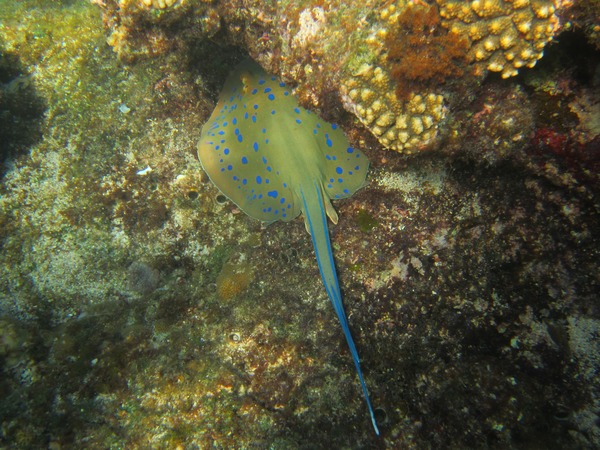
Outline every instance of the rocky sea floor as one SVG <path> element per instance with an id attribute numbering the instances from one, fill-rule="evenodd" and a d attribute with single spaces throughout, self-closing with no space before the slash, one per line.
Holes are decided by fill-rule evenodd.
<path id="1" fill-rule="evenodd" d="M 341 328 L 321 282 L 310 239 L 301 220 L 264 226 L 244 214 L 211 184 L 196 157 L 196 145 L 226 75 L 243 56 L 278 55 L 282 67 L 291 67 L 303 45 L 271 49 L 275 27 L 292 32 L 289 23 L 268 21 L 271 2 L 248 2 L 246 10 L 273 29 L 253 28 L 245 15 L 177 15 L 177 9 L 196 4 L 231 6 L 226 2 L 0 1 L 0 448 L 30 449 L 379 448 L 591 449 L 600 447 L 600 55 L 598 47 L 597 1 L 582 2 L 571 26 L 556 36 L 537 65 L 507 79 L 493 73 L 448 92 L 449 108 L 433 148 L 409 156 L 386 150 L 323 84 L 311 69 L 298 79 L 304 100 L 316 91 L 321 114 L 342 124 L 352 143 L 372 161 L 367 186 L 350 198 L 334 203 L 340 219 L 329 231 L 344 302 L 381 432 L 375 437 Z M 206 35 L 178 32 L 182 22 L 189 30 L 198 25 Z M 285 2 L 285 17 L 292 17 L 296 2 Z M 315 18 L 327 2 L 311 2 Z"/>

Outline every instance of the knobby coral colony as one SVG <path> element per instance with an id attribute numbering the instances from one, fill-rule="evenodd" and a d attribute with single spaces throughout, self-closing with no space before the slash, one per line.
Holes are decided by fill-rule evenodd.
<path id="1" fill-rule="evenodd" d="M 475 77 L 483 77 L 488 71 L 499 72 L 503 78 L 516 75 L 519 68 L 533 66 L 542 56 L 544 48 L 558 30 L 559 22 L 555 12 L 563 4 L 562 0 L 477 0 L 468 2 L 453 0 L 436 0 L 434 4 L 400 0 L 379 11 L 379 22 L 366 41 L 377 57 L 355 68 L 341 84 L 344 103 L 377 138 L 384 147 L 401 152 L 410 153 L 428 146 L 438 134 L 438 126 L 446 116 L 445 102 L 445 82 L 467 83 Z"/>

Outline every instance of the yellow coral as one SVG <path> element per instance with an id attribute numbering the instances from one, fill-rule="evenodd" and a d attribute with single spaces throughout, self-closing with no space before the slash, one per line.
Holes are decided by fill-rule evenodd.
<path id="1" fill-rule="evenodd" d="M 438 125 L 445 115 L 442 96 L 433 92 L 418 94 L 410 94 L 407 99 L 400 99 L 396 94 L 392 83 L 381 67 L 374 67 L 368 64 L 362 66 L 354 75 L 343 82 L 341 91 L 345 107 L 356 115 L 361 121 L 378 139 L 382 145 L 396 151 L 410 153 L 428 144 L 436 137 Z"/>
<path id="2" fill-rule="evenodd" d="M 542 58 L 542 50 L 551 39 L 558 28 L 558 19 L 555 13 L 557 6 L 552 0 L 475 0 L 468 2 L 461 0 L 436 0 L 439 6 L 443 25 L 451 30 L 467 37 L 470 41 L 469 55 L 472 60 L 475 74 L 482 75 L 485 71 L 500 72 L 504 79 L 517 74 L 518 69 L 524 66 L 533 67 L 538 59 Z"/>
<path id="3" fill-rule="evenodd" d="M 505 78 L 516 75 L 519 68 L 533 66 L 542 56 L 543 49 L 558 30 L 559 22 L 555 13 L 562 0 L 435 0 L 437 6 L 409 0 L 397 0 L 379 11 L 379 22 L 364 40 L 376 57 L 351 68 L 342 83 L 341 92 L 345 107 L 356 115 L 387 149 L 410 153 L 428 146 L 438 134 L 438 126 L 445 116 L 442 82 L 448 79 L 461 77 L 461 70 L 482 77 L 487 71 L 498 72 Z M 407 30 L 402 18 L 412 11 L 424 10 L 425 14 L 422 19 L 431 21 L 431 27 L 424 27 L 421 37 L 416 29 L 408 38 L 418 42 L 433 43 L 444 50 L 452 48 L 454 60 L 438 61 L 446 70 L 426 80 L 428 72 L 423 48 L 414 48 L 417 57 L 412 59 L 421 66 L 406 69 L 405 61 L 396 61 L 399 54 L 404 58 L 406 50 L 393 48 L 398 40 L 398 29 Z M 436 61 L 435 54 L 428 59 Z M 463 56 L 469 62 L 465 66 Z M 450 47 L 452 39 L 456 44 Z M 465 43 L 459 42 L 464 37 Z"/>

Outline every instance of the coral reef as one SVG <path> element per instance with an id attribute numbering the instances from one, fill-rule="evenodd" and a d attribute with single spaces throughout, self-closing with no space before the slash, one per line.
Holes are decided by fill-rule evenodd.
<path id="1" fill-rule="evenodd" d="M 384 8 L 379 12 L 380 24 L 365 40 L 376 58 L 362 65 L 343 81 L 341 91 L 346 109 L 354 113 L 377 138 L 384 147 L 401 152 L 411 153 L 431 146 L 438 134 L 439 128 L 447 114 L 443 104 L 453 98 L 452 92 L 460 93 L 461 89 L 477 82 L 488 70 L 501 73 L 505 78 L 516 74 L 519 67 L 532 67 L 542 55 L 542 49 L 557 31 L 559 21 L 554 13 L 556 9 L 552 2 L 542 2 L 491 0 L 465 2 L 438 0 L 436 5 L 399 1 Z M 415 98 L 433 99 L 416 109 L 410 105 Z M 440 83 L 452 80 L 452 87 Z"/>
<path id="2" fill-rule="evenodd" d="M 128 7 L 118 8 L 116 0 L 106 0 L 102 2 L 105 23 L 111 30 L 110 43 L 123 59 L 130 60 L 144 54 L 151 56 L 167 53 L 177 56 L 174 66 L 189 65 L 193 48 L 202 47 L 208 38 L 218 37 L 224 43 L 241 47 L 265 67 L 297 87 L 296 92 L 303 106 L 319 110 L 328 121 L 347 122 L 340 110 L 340 106 L 355 115 L 385 148 L 410 154 L 436 145 L 438 135 L 445 135 L 444 119 L 468 89 L 480 82 L 488 71 L 499 72 L 505 78 L 516 74 L 520 67 L 532 67 L 542 55 L 544 47 L 559 31 L 562 23 L 558 16 L 568 10 L 570 2 L 559 0 L 476 0 L 468 2 L 445 0 L 430 2 L 403 0 L 382 3 L 371 0 L 357 4 L 335 1 L 324 4 L 321 0 L 241 3 L 236 0 L 214 3 L 186 1 L 161 9 L 149 8 L 141 2 L 125 2 Z M 180 32 L 173 34 L 174 23 Z"/>
<path id="3" fill-rule="evenodd" d="M 560 34 L 536 66 L 504 80 L 500 73 L 483 78 L 488 62 L 453 60 L 463 72 L 432 80 L 407 80 L 408 96 L 398 95 L 383 32 L 398 33 L 398 16 L 381 14 L 393 4 L 399 15 L 410 2 L 281 1 L 209 2 L 181 0 L 173 4 L 141 1 L 49 2 L 40 0 L 0 1 L 0 123 L 5 137 L 0 202 L 0 448 L 466 448 L 600 448 L 598 335 L 600 328 L 598 258 L 599 251 L 600 139 L 598 132 L 599 54 L 588 41 L 593 3 L 578 3 L 575 18 L 587 28 Z M 202 125 L 212 109 L 224 75 L 244 51 L 294 85 L 303 103 L 345 127 L 351 144 L 361 148 L 373 163 L 367 186 L 350 199 L 334 203 L 340 220 L 330 231 L 347 317 L 356 341 L 381 432 L 379 440 L 373 435 L 349 356 L 314 263 L 314 253 L 301 220 L 263 227 L 223 199 L 202 173 L 194 153 Z M 363 104 L 348 97 L 353 79 L 360 89 L 378 90 L 362 107 L 372 129 L 380 115 L 405 116 L 412 152 L 425 142 L 412 139 L 421 119 L 423 136 L 442 149 L 409 157 L 388 151 L 342 107 L 341 93 L 351 110 Z M 252 280 L 237 296 L 220 296 L 217 288 L 221 274 L 234 274 L 241 264 Z M 131 264 L 141 264 L 151 283 L 133 283 Z M 565 24 L 566 2 L 555 3 L 558 26 Z M 451 33 L 440 13 L 440 24 L 428 40 Z M 367 111 L 384 94 L 381 109 Z"/>

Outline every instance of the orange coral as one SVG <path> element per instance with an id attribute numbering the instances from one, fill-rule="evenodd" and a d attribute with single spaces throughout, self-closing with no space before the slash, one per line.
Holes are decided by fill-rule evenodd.
<path id="1" fill-rule="evenodd" d="M 385 44 L 388 50 L 387 59 L 391 66 L 390 73 L 397 83 L 396 92 L 399 98 L 406 98 L 412 92 L 419 92 L 424 86 L 429 87 L 445 82 L 448 77 L 459 76 L 463 74 L 463 67 L 467 61 L 468 41 L 457 33 L 446 29 L 441 25 L 440 16 L 436 7 L 425 4 L 415 4 L 409 6 L 399 15 L 396 28 L 387 35 Z"/>

